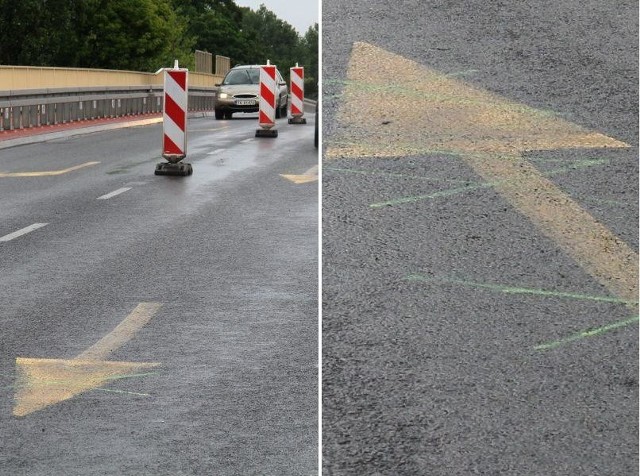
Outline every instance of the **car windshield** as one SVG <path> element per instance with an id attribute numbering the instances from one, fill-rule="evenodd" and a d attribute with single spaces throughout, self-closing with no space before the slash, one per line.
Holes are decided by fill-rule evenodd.
<path id="1" fill-rule="evenodd" d="M 233 70 L 229 71 L 222 84 L 225 85 L 240 85 L 259 84 L 259 69 L 249 68 L 247 69 L 243 69 Z"/>

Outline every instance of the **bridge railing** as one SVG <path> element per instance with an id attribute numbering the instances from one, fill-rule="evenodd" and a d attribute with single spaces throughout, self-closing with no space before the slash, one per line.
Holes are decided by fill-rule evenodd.
<path id="1" fill-rule="evenodd" d="M 80 121 L 162 113 L 163 104 L 162 73 L 158 74 L 95 70 L 85 70 L 58 68 L 0 67 L 0 132 Z M 189 111 L 213 111 L 217 89 L 214 84 L 221 82 L 222 77 L 215 75 L 189 72 Z"/>

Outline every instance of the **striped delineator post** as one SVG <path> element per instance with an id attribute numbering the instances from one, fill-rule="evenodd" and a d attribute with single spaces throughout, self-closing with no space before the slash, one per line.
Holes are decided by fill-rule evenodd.
<path id="1" fill-rule="evenodd" d="M 259 129 L 256 130 L 256 137 L 277 137 L 278 131 L 274 129 L 275 123 L 277 89 L 276 76 L 276 65 L 267 64 L 260 67 L 259 104 Z"/>
<path id="2" fill-rule="evenodd" d="M 186 125 L 187 121 L 188 81 L 188 69 L 166 69 L 164 73 L 164 96 L 163 119 L 163 157 L 173 163 L 178 162 L 186 157 L 187 145 Z"/>
<path id="3" fill-rule="evenodd" d="M 306 124 L 306 119 L 303 118 L 304 112 L 304 68 L 300 66 L 296 63 L 295 67 L 290 68 L 290 83 L 291 105 L 291 113 L 292 117 L 288 120 L 289 124 Z"/>
<path id="4" fill-rule="evenodd" d="M 180 163 L 187 155 L 187 123 L 188 101 L 188 69 L 179 68 L 177 60 L 173 69 L 164 69 L 164 95 L 163 118 L 163 141 L 162 156 L 169 162 L 156 165 L 156 175 L 189 175 L 193 172 L 191 165 L 186 163 Z"/>

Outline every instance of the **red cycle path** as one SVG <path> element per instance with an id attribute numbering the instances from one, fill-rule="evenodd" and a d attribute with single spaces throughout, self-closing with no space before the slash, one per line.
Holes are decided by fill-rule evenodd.
<path id="1" fill-rule="evenodd" d="M 113 124 L 131 122 L 137 121 L 142 119 L 157 118 L 161 118 L 163 113 L 152 113 L 150 114 L 142 114 L 125 116 L 113 118 L 104 118 L 76 121 L 61 123 L 54 125 L 49 125 L 37 126 L 26 128 L 0 131 L 0 141 L 25 137 L 77 129 L 106 124 Z"/>

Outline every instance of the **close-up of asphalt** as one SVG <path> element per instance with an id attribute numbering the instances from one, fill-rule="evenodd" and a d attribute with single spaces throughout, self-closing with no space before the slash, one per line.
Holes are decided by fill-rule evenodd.
<path id="1" fill-rule="evenodd" d="M 633 475 L 638 473 L 638 2 L 573 1 L 489 2 L 328 0 L 323 3 L 322 326 L 322 439 L 323 475 Z"/>

